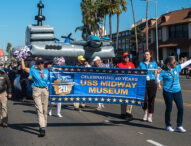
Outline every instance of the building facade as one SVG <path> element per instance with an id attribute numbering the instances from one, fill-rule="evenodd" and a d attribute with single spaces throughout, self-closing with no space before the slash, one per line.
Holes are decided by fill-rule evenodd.
<path id="1" fill-rule="evenodd" d="M 159 46 L 158 44 L 159 50 L 159 60 L 163 60 L 167 58 L 167 56 L 176 56 L 177 58 L 181 57 L 185 57 L 190 58 L 191 56 L 191 8 L 187 8 L 189 9 L 184 9 L 176 11 L 171 12 L 163 15 L 158 18 L 158 38 Z M 151 39 L 151 43 L 150 47 L 155 53 L 156 51 L 156 28 L 155 24 L 151 27 L 150 31 Z M 177 51 L 177 49 L 180 49 L 180 56 L 178 56 Z"/>
<path id="2" fill-rule="evenodd" d="M 175 11 L 161 15 L 157 20 L 158 25 L 158 48 L 159 60 L 165 60 L 168 56 L 172 55 L 177 57 L 177 59 L 181 57 L 185 57 L 190 58 L 191 56 L 191 8 L 186 8 L 188 9 L 184 9 Z M 123 52 L 127 52 L 133 54 L 133 58 L 136 53 L 135 40 L 135 38 L 132 39 L 132 35 L 134 35 L 134 26 L 133 24 L 129 30 L 127 30 L 119 32 L 118 49 L 116 47 L 116 33 L 112 34 L 113 47 L 115 48 L 116 56 L 119 57 L 121 56 Z M 138 35 L 139 51 L 139 60 L 143 60 L 143 54 L 146 49 L 146 39 L 145 35 L 146 31 L 146 20 L 142 19 L 135 24 L 137 28 L 141 33 L 141 37 L 139 36 Z M 149 32 L 149 48 L 153 54 L 153 58 L 156 60 L 157 56 L 156 43 L 156 19 L 150 19 L 148 20 Z M 178 57 L 177 53 L 177 49 L 180 49 L 180 54 Z"/>

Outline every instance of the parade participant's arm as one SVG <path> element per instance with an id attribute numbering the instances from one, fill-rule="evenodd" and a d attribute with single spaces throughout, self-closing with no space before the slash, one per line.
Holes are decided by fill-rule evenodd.
<path id="1" fill-rule="evenodd" d="M 30 72 L 30 69 L 25 66 L 24 59 L 22 59 L 21 62 L 22 70 L 23 70 L 28 73 Z"/>
<path id="2" fill-rule="evenodd" d="M 30 70 L 28 79 L 31 80 L 32 80 L 32 73 L 33 69 L 31 68 Z"/>
<path id="3" fill-rule="evenodd" d="M 191 64 L 191 59 L 181 64 L 181 69 L 183 69 L 189 65 Z"/>
<path id="4" fill-rule="evenodd" d="M 156 78 L 158 86 L 158 89 L 161 90 L 162 88 L 160 81 L 159 77 L 160 79 L 160 74 L 157 74 Z"/>
<path id="5" fill-rule="evenodd" d="M 5 75 L 6 77 L 5 76 L 7 85 L 8 98 L 11 98 L 12 96 L 11 91 L 12 93 L 11 84 L 9 78 L 7 75 Z"/>

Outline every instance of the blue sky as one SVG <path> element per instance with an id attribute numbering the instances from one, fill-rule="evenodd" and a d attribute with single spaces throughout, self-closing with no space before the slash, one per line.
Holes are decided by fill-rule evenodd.
<path id="1" fill-rule="evenodd" d="M 36 21 L 34 19 L 38 12 L 37 6 L 36 6 L 39 0 L 1 0 L 0 9 L 0 48 L 6 48 L 7 42 L 11 42 L 12 46 L 25 45 L 25 31 L 28 24 L 36 24 Z M 45 5 L 45 9 L 43 9 L 43 13 L 46 17 L 46 21 L 43 23 L 53 26 L 55 29 L 55 36 L 60 39 L 60 36 L 69 34 L 71 32 L 73 33 L 72 37 L 78 40 L 82 39 L 81 38 L 81 32 L 74 33 L 75 28 L 82 25 L 81 21 L 82 19 L 80 4 L 81 0 L 42 0 Z M 191 7 L 191 0 L 158 0 L 158 16 L 165 13 L 183 8 L 187 8 Z M 128 0 L 128 6 L 127 4 L 128 9 L 126 13 L 123 13 L 120 17 L 120 31 L 122 31 L 130 28 L 133 23 L 132 11 L 131 9 L 130 0 Z M 134 0 L 134 5 L 135 11 L 136 21 L 145 18 L 146 12 L 146 2 L 139 0 Z M 149 4 L 149 18 L 155 17 L 155 5 L 152 1 Z M 116 32 L 116 16 L 113 16 L 113 32 Z M 108 23 L 108 18 L 107 21 Z"/>

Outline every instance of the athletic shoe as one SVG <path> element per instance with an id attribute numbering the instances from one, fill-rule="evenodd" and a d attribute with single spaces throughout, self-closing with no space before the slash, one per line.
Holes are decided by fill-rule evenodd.
<path id="1" fill-rule="evenodd" d="M 5 122 L 2 122 L 2 127 L 7 128 L 8 126 L 9 125 Z"/>
<path id="2" fill-rule="evenodd" d="M 181 126 L 179 127 L 177 127 L 176 130 L 178 132 L 185 133 L 187 131 Z"/>
<path id="3" fill-rule="evenodd" d="M 58 114 L 56 115 L 60 118 L 64 117 L 60 114 Z"/>
<path id="4" fill-rule="evenodd" d="M 152 116 L 148 116 L 148 120 L 147 118 L 148 122 L 152 123 Z"/>
<path id="5" fill-rule="evenodd" d="M 143 121 L 147 121 L 147 113 L 145 113 L 143 119 Z"/>
<path id="6" fill-rule="evenodd" d="M 102 110 L 102 106 L 98 106 L 96 109 L 97 111 L 101 111 Z"/>
<path id="7" fill-rule="evenodd" d="M 50 116 L 52 116 L 52 111 L 50 110 L 48 114 Z"/>
<path id="8" fill-rule="evenodd" d="M 172 126 L 168 126 L 167 125 L 166 130 L 170 132 L 174 132 L 174 128 L 173 130 Z"/>

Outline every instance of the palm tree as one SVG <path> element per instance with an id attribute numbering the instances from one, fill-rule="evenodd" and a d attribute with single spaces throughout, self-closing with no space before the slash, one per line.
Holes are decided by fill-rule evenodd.
<path id="1" fill-rule="evenodd" d="M 116 14 L 116 8 L 118 8 L 118 4 L 117 0 L 108 0 L 107 4 L 108 2 L 108 8 L 107 6 L 108 10 L 109 18 L 109 23 L 110 37 L 112 40 L 112 15 Z"/>
<path id="2" fill-rule="evenodd" d="M 91 33 L 88 27 L 84 25 L 82 26 L 80 26 L 75 29 L 75 32 L 79 31 L 78 30 L 82 31 L 82 35 L 81 36 L 83 40 L 87 40 L 87 38 L 90 34 L 91 36 Z"/>
<path id="3" fill-rule="evenodd" d="M 82 21 L 84 25 L 88 27 L 91 32 L 96 32 L 98 29 L 96 23 L 96 10 L 95 1 L 93 0 L 82 0 L 81 5 L 81 7 L 83 19 Z"/>
<path id="4" fill-rule="evenodd" d="M 118 0 L 116 1 L 117 5 L 116 9 L 117 19 L 117 29 L 116 44 L 116 51 L 118 48 L 118 43 L 119 29 L 119 23 L 120 19 L 119 21 L 120 13 L 121 15 L 122 11 L 126 11 L 125 12 L 127 11 L 127 6 L 126 8 L 127 1 L 125 0 Z"/>
<path id="5" fill-rule="evenodd" d="M 11 43 L 8 43 L 6 49 L 7 54 L 8 52 L 8 59 L 10 63 L 12 56 L 11 47 L 12 47 Z"/>
<path id="6" fill-rule="evenodd" d="M 146 6 L 147 4 L 146 9 L 146 49 L 148 50 L 149 49 L 148 44 L 148 8 L 149 0 L 147 0 L 147 2 Z"/>
<path id="7" fill-rule="evenodd" d="M 136 56 L 138 57 L 138 42 L 137 29 L 136 25 L 135 16 L 133 4 L 133 1 L 131 0 L 131 4 L 133 16 L 134 26 L 135 35 L 136 47 L 136 53 L 137 55 Z"/>

